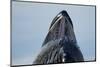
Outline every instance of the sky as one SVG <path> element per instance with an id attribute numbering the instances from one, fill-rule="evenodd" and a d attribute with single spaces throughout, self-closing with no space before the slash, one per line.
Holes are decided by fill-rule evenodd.
<path id="1" fill-rule="evenodd" d="M 44 40 L 46 36 L 50 25 L 53 19 L 57 14 L 63 10 L 66 10 L 68 13 L 73 23 L 75 35 L 76 35 L 77 42 L 84 57 L 85 61 L 90 61 L 95 59 L 95 7 L 93 6 L 85 6 L 69 5 L 51 4 L 36 3 L 28 2 L 12 2 L 12 65 L 21 65 L 32 64 L 33 62 L 33 61 L 40 50 L 41 47 Z"/>

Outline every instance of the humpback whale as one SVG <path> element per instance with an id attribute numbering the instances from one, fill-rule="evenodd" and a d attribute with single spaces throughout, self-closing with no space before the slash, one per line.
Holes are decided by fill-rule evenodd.
<path id="1" fill-rule="evenodd" d="M 53 20 L 49 28 L 49 30 L 45 39 L 42 45 L 41 51 L 40 52 L 37 56 L 33 63 L 34 64 L 51 64 L 60 63 L 64 63 L 79 62 L 84 61 L 84 59 L 79 47 L 77 44 L 77 41 L 75 35 L 72 21 L 70 17 L 67 12 L 67 11 L 64 10 L 62 11 L 56 15 L 56 16 Z"/>

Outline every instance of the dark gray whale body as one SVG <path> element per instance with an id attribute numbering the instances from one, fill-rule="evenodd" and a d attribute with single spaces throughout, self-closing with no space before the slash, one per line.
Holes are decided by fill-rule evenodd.
<path id="1" fill-rule="evenodd" d="M 82 54 L 77 44 L 76 38 L 75 36 L 72 22 L 68 14 L 65 10 L 64 10 L 60 12 L 53 20 L 49 29 L 49 31 L 43 43 L 42 48 L 40 52 L 37 57 L 33 63 L 34 64 L 47 64 L 62 63 L 66 63 L 75 62 L 79 62 L 84 61 L 83 55 Z"/>

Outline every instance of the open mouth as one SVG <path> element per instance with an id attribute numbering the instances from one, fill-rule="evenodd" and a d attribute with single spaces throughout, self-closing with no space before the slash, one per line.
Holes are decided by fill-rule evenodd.
<path id="1" fill-rule="evenodd" d="M 43 44 L 43 45 L 52 40 L 61 39 L 66 37 L 66 39 L 72 40 L 76 40 L 75 37 L 73 30 L 73 25 L 71 20 L 68 14 L 64 9 L 63 11 L 62 11 L 58 14 L 56 16 L 53 20 L 51 24 L 47 35 Z"/>

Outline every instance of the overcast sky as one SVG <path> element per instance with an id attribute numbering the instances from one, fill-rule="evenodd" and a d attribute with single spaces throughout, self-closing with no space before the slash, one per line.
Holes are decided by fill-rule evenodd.
<path id="1" fill-rule="evenodd" d="M 95 7 L 91 6 L 84 6 L 68 5 L 50 4 L 37 3 L 21 2 L 12 2 L 12 64 L 15 65 L 32 64 L 33 61 L 35 57 L 39 51 L 42 44 L 46 36 L 50 25 L 53 19 L 60 11 L 65 10 L 66 10 L 71 18 L 72 21 L 74 26 L 74 30 L 78 44 L 78 45 L 80 48 L 86 61 L 94 60 L 95 56 Z"/>

